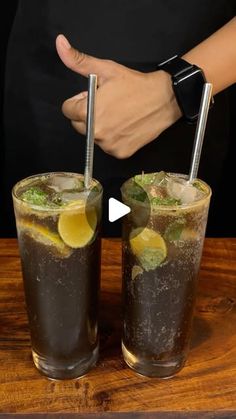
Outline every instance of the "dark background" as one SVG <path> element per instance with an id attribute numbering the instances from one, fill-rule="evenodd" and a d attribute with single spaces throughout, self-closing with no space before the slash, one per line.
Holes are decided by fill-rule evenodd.
<path id="1" fill-rule="evenodd" d="M 230 116 L 231 120 L 231 139 L 230 146 L 225 164 L 224 175 L 219 183 L 217 191 L 214 191 L 217 205 L 214 206 L 213 222 L 207 232 L 207 236 L 225 236 L 232 237 L 236 236 L 235 208 L 231 201 L 234 201 L 236 177 L 235 178 L 236 148 L 235 142 L 236 136 L 236 84 L 230 89 L 231 105 L 231 112 Z M 5 13 L 1 15 L 4 16 L 0 30 L 2 42 L 1 45 L 1 53 L 0 86 L 1 91 L 0 98 L 0 112 L 1 116 L 0 125 L 0 164 L 2 164 L 3 154 L 3 145 L 1 140 L 4 134 L 2 119 L 3 106 L 4 84 L 4 77 L 7 43 L 15 11 L 17 4 L 17 0 L 12 0 L 5 7 Z M 215 159 L 213 155 L 211 159 Z"/>

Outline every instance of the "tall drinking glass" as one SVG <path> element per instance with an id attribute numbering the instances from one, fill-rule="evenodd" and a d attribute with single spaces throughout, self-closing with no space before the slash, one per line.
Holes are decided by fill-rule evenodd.
<path id="1" fill-rule="evenodd" d="M 197 285 L 206 225 L 211 194 L 211 189 L 207 184 L 198 179 L 192 184 L 188 183 L 185 176 L 177 174 L 167 174 L 163 172 L 138 175 L 124 183 L 122 187 L 123 202 L 131 208 L 131 212 L 124 218 L 123 227 L 123 304 L 124 320 L 122 346 L 124 359 L 131 368 L 143 375 L 164 378 L 173 376 L 184 366 L 188 352 Z"/>
<path id="2" fill-rule="evenodd" d="M 51 378 L 58 379 L 76 378 L 83 375 L 96 363 L 98 356 L 98 302 L 100 278 L 100 231 L 102 187 L 98 181 L 92 180 L 91 187 L 88 191 L 84 187 L 84 176 L 72 173 L 48 173 L 33 176 L 18 182 L 13 189 L 13 198 L 26 301 L 31 336 L 33 360 L 36 366 L 42 373 Z"/>

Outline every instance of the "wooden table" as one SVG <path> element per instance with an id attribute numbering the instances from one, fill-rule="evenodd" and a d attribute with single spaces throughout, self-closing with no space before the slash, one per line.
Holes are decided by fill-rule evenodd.
<path id="1" fill-rule="evenodd" d="M 0 411 L 0 416 L 6 418 L 15 418 L 20 413 L 31 413 L 30 417 L 38 417 L 35 412 L 48 412 L 47 418 L 81 417 L 106 418 L 120 417 L 173 418 L 236 418 L 236 239 L 206 239 L 203 256 L 191 348 L 187 364 L 177 376 L 169 380 L 151 379 L 137 375 L 127 367 L 122 358 L 120 346 L 121 324 L 121 274 L 120 263 L 121 257 L 120 240 L 103 240 L 102 295 L 101 312 L 102 322 L 101 351 L 98 365 L 86 376 L 80 380 L 64 381 L 52 381 L 40 375 L 33 365 L 31 357 L 28 325 L 24 304 L 24 298 L 17 244 L 15 239 L 1 239 L 0 244 Z M 55 412 L 61 412 L 58 417 Z"/>

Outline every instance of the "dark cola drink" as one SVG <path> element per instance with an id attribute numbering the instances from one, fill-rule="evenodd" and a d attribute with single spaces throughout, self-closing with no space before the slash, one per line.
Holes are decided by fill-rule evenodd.
<path id="1" fill-rule="evenodd" d="M 188 353 L 199 271 L 211 192 L 210 188 L 203 182 L 199 180 L 190 185 L 182 175 L 159 173 L 137 175 L 122 186 L 122 194 L 124 203 L 131 207 L 131 212 L 124 218 L 123 227 L 123 329 L 122 348 L 125 361 L 133 369 L 142 375 L 164 378 L 173 376 L 184 366 Z"/>
<path id="2" fill-rule="evenodd" d="M 31 336 L 33 360 L 36 366 L 41 372 L 51 378 L 58 379 L 77 378 L 87 373 L 96 362 L 98 357 L 98 305 L 100 278 L 100 267 L 101 263 L 99 226 L 101 217 L 101 207 L 102 187 L 97 181 L 93 180 L 90 191 L 85 190 L 82 175 L 67 173 L 50 173 L 30 177 L 19 182 L 13 189 L 13 197 L 26 301 Z"/>

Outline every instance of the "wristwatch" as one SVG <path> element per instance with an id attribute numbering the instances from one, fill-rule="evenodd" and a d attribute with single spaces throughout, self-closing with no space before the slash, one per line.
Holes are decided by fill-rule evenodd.
<path id="1" fill-rule="evenodd" d="M 197 66 L 189 63 L 183 59 L 176 55 L 171 58 L 159 64 L 158 65 L 158 69 L 163 70 L 167 72 L 171 75 L 173 85 L 173 89 L 176 97 L 176 99 L 185 119 L 189 122 L 192 123 L 197 120 L 199 111 L 202 93 L 204 84 L 206 80 L 203 70 Z"/>

